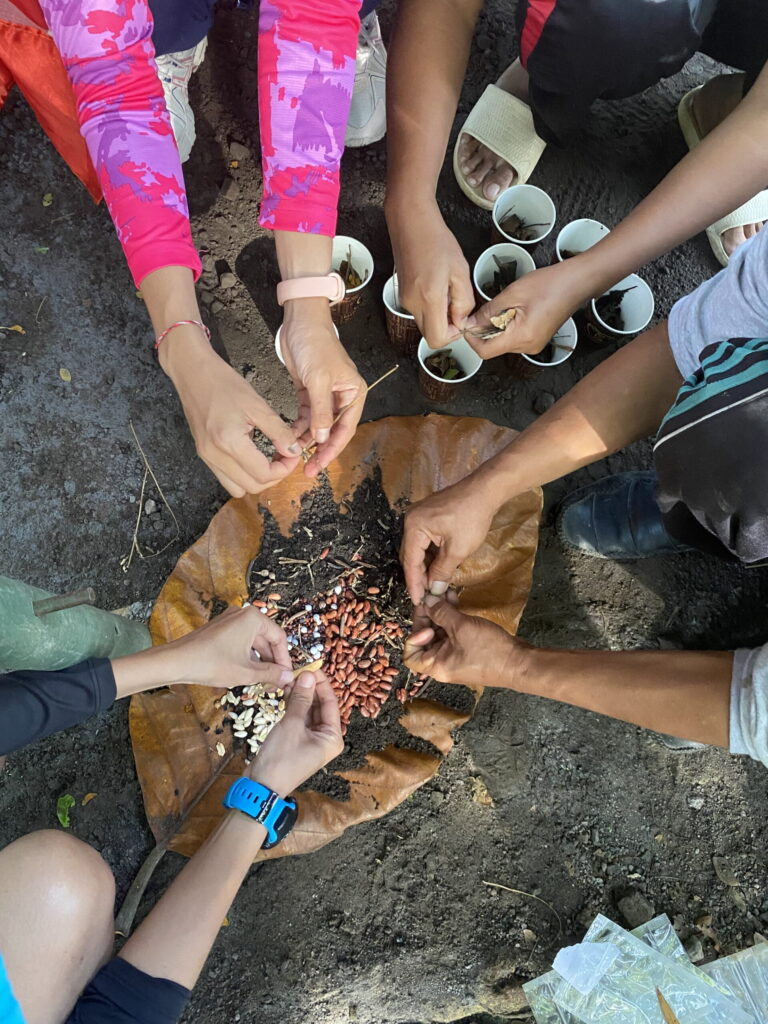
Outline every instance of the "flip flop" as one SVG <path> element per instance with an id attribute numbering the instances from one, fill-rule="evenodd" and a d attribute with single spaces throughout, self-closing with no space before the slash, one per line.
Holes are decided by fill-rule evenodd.
<path id="1" fill-rule="evenodd" d="M 728 266 L 729 258 L 722 243 L 722 235 L 725 231 L 748 224 L 768 221 L 768 190 L 763 190 L 729 214 L 719 219 L 705 230 L 715 257 L 723 267 Z M 698 86 L 686 93 L 680 101 L 677 108 L 678 120 L 685 141 L 690 151 L 700 143 L 704 137 L 695 115 L 694 102 L 695 94 L 704 87 Z"/>
<path id="2" fill-rule="evenodd" d="M 461 128 L 454 147 L 453 162 L 454 175 L 463 193 L 476 205 L 490 211 L 495 203 L 484 196 L 480 187 L 470 186 L 461 169 L 459 159 L 459 146 L 463 134 L 469 134 L 514 168 L 517 175 L 515 184 L 524 184 L 533 172 L 547 144 L 536 133 L 530 107 L 514 96 L 495 85 L 488 85 Z"/>

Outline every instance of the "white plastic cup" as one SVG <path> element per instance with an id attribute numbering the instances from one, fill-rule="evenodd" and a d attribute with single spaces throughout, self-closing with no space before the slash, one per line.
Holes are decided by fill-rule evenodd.
<path id="1" fill-rule="evenodd" d="M 362 279 L 362 283 L 354 288 L 347 288 L 345 298 L 339 303 L 331 307 L 332 319 L 338 324 L 347 322 L 351 320 L 362 301 L 363 291 L 372 279 L 374 270 L 374 260 L 368 248 L 359 241 L 349 236 L 337 236 L 333 238 L 332 249 L 332 269 L 339 274 L 342 263 L 349 257 L 351 248 L 351 258 L 352 266 Z"/>
<path id="2" fill-rule="evenodd" d="M 282 365 L 285 365 L 285 361 L 282 354 L 281 340 L 282 323 L 276 333 L 274 341 L 275 349 L 278 358 Z M 337 338 L 339 337 L 339 331 L 334 323 L 334 328 Z"/>
<path id="3" fill-rule="evenodd" d="M 589 218 L 581 218 L 570 222 L 561 229 L 557 236 L 555 248 L 557 261 L 562 262 L 564 258 L 562 254 L 563 250 L 578 254 L 592 247 L 610 232 L 609 228 L 600 222 Z"/>
<path id="4" fill-rule="evenodd" d="M 622 297 L 621 308 L 625 328 L 620 330 L 606 323 L 602 319 L 597 312 L 594 299 L 590 301 L 585 312 L 587 337 L 599 344 L 619 338 L 625 338 L 643 331 L 648 325 L 654 314 L 655 305 L 653 293 L 647 283 L 636 274 L 631 274 L 608 290 L 611 291 L 632 288 Z"/>
<path id="5" fill-rule="evenodd" d="M 553 229 L 556 219 L 556 208 L 550 196 L 540 188 L 527 184 L 513 186 L 502 192 L 496 200 L 492 212 L 492 241 L 509 241 L 531 250 L 542 241 Z M 501 224 L 511 214 L 515 214 L 527 224 L 540 224 L 535 237 L 529 240 L 520 240 L 502 229 Z"/>
<path id="6" fill-rule="evenodd" d="M 423 395 L 430 401 L 446 403 L 454 399 L 460 387 L 478 372 L 483 361 L 464 338 L 461 337 L 439 349 L 432 349 L 424 338 L 420 340 L 417 350 L 417 355 L 419 366 L 419 386 Z M 457 380 L 447 380 L 434 374 L 425 364 L 425 360 L 438 351 L 452 355 L 463 371 L 464 377 Z"/>
<path id="7" fill-rule="evenodd" d="M 501 260 L 516 259 L 518 263 L 516 280 L 536 269 L 535 262 L 529 253 L 516 243 L 504 242 L 490 246 L 478 257 L 473 270 L 473 282 L 478 295 L 486 301 L 490 301 L 492 297 L 485 289 L 488 284 L 492 282 L 494 273 L 497 269 L 494 256 Z"/>
<path id="8" fill-rule="evenodd" d="M 415 356 L 420 338 L 420 332 L 414 316 L 409 313 L 400 305 L 397 276 L 396 272 L 385 284 L 382 292 L 388 336 L 393 347 L 399 354 L 411 357 Z"/>
<path id="9" fill-rule="evenodd" d="M 570 319 L 555 332 L 556 344 L 563 348 L 554 348 L 551 359 L 545 359 L 544 356 L 547 350 L 534 356 L 522 353 L 523 358 L 528 362 L 541 369 L 554 367 L 563 363 L 573 356 L 578 343 L 578 332 L 574 319 Z"/>

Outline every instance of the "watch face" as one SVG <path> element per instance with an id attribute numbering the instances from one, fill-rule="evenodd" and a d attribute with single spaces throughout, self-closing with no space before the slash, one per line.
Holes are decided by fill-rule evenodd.
<path id="1" fill-rule="evenodd" d="M 286 804 L 273 827 L 277 838 L 274 842 L 268 840 L 264 844 L 263 849 L 271 849 L 284 839 L 292 830 L 296 822 L 298 815 L 298 808 L 295 800 L 289 800 Z"/>

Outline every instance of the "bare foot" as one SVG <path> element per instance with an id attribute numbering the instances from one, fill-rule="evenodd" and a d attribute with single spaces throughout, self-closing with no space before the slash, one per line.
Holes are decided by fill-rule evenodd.
<path id="1" fill-rule="evenodd" d="M 462 133 L 459 146 L 459 161 L 461 169 L 471 187 L 481 187 L 486 200 L 494 201 L 500 192 L 514 184 L 517 176 L 515 169 L 486 147 L 480 144 L 470 135 Z M 528 104 L 528 74 L 517 59 L 500 77 L 496 85 Z"/>
<path id="2" fill-rule="evenodd" d="M 696 121 L 704 137 L 721 123 L 735 108 L 741 100 L 743 95 L 744 73 L 718 75 L 711 79 L 693 97 L 693 110 Z M 723 246 L 729 258 L 741 244 L 758 233 L 766 222 L 759 222 L 730 229 L 722 233 Z"/>

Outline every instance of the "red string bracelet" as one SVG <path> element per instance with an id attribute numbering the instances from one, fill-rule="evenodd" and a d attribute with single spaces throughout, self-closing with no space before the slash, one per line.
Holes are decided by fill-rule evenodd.
<path id="1" fill-rule="evenodd" d="M 158 350 L 161 343 L 172 330 L 178 327 L 186 325 L 193 325 L 199 327 L 205 334 L 208 341 L 210 341 L 211 335 L 210 331 L 205 324 L 198 320 L 181 320 L 172 324 L 162 331 L 154 343 L 154 349 Z"/>

